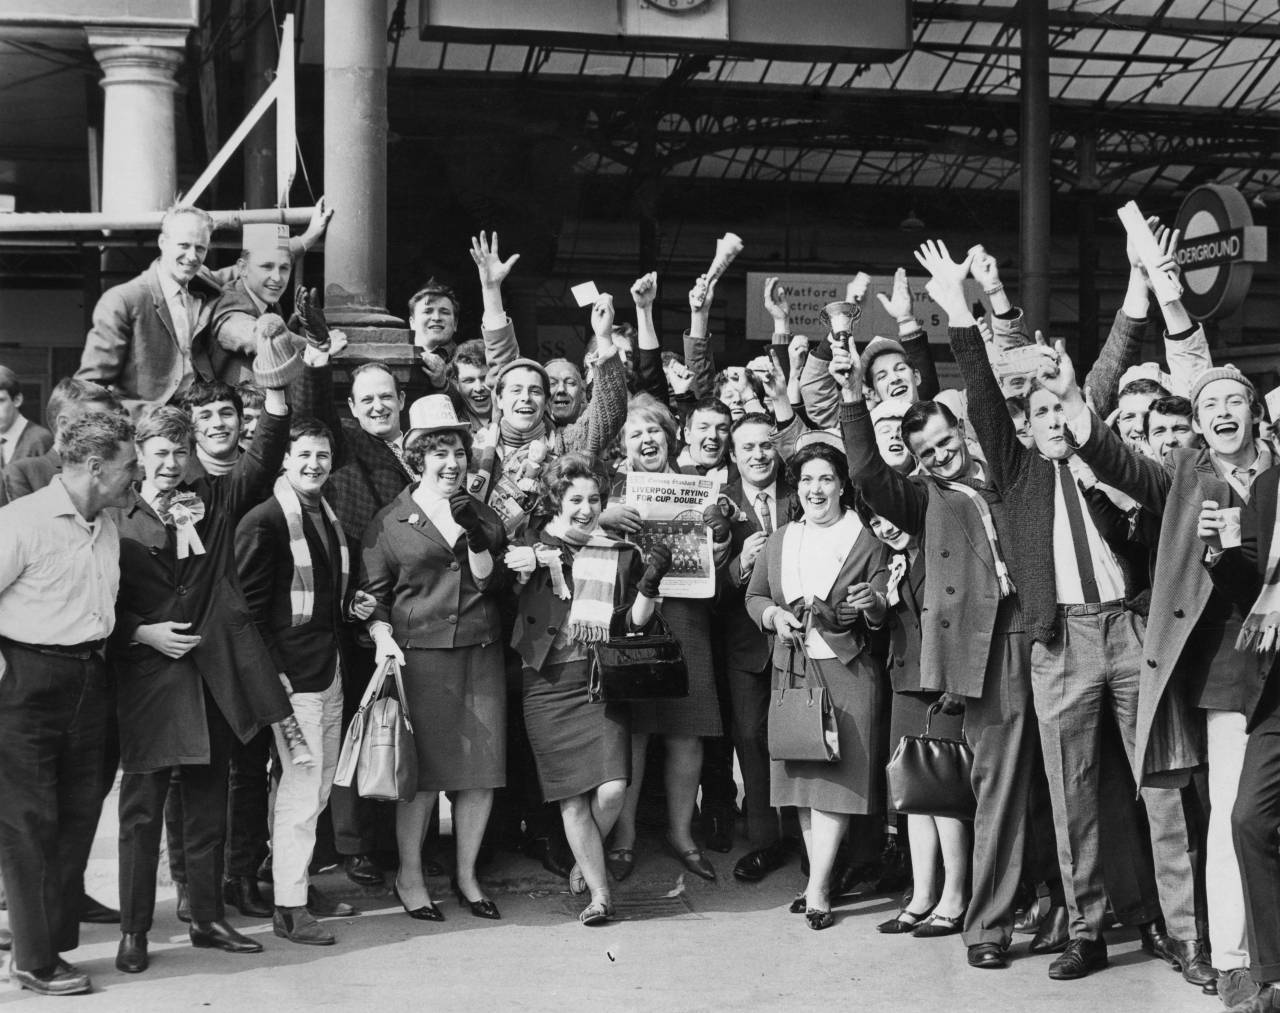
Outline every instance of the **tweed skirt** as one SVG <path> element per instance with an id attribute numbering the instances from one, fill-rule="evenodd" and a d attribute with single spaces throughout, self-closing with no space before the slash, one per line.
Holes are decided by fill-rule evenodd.
<path id="1" fill-rule="evenodd" d="M 504 787 L 506 782 L 506 685 L 502 646 L 495 641 L 488 644 L 445 649 L 406 649 L 403 676 L 407 709 L 414 728 L 418 765 L 418 791 L 450 791 Z"/>
<path id="2" fill-rule="evenodd" d="M 661 612 L 674 637 L 680 642 L 688 671 L 689 695 L 685 698 L 630 702 L 632 732 L 688 737 L 713 737 L 722 735 L 724 731 L 713 666 L 711 640 L 712 613 L 710 600 L 667 598 L 662 601 Z"/>

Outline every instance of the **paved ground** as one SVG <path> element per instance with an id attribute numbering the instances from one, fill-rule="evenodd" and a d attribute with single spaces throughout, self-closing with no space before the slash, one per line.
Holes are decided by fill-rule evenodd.
<path id="1" fill-rule="evenodd" d="M 969 969 L 958 937 L 930 940 L 878 935 L 873 926 L 895 910 L 891 897 L 856 898 L 840 908 L 833 928 L 815 933 L 785 907 L 801 883 L 796 860 L 755 887 L 737 883 L 729 876 L 734 856 L 712 856 L 723 877 L 717 885 L 681 875 L 676 863 L 653 848 L 640 853 L 637 871 L 617 897 L 626 920 L 592 930 L 577 925 L 581 899 L 569 897 L 563 882 L 521 856 L 502 855 L 487 881 L 504 917 L 500 923 L 474 919 L 447 894 L 447 880 L 432 881 L 433 895 L 447 914 L 443 924 L 410 921 L 387 891 L 361 891 L 336 872 L 318 878 L 319 886 L 358 905 L 361 917 L 328 922 L 340 941 L 332 948 L 303 948 L 272 936 L 270 924 L 231 920 L 264 943 L 264 954 L 240 957 L 191 948 L 174 914 L 172 888 L 161 890 L 149 971 L 136 977 L 119 974 L 112 965 L 119 934 L 113 926 L 85 926 L 82 947 L 69 957 L 92 974 L 98 994 L 54 1001 L 13 990 L 0 992 L 0 1005 L 49 1002 L 58 1010 L 176 1011 L 201 1009 L 251 1011 L 377 1010 L 585 1011 L 808 1010 L 830 1007 L 868 1011 L 1062 1011 L 1066 1013 L 1155 1010 L 1218 1013 L 1222 1006 L 1140 951 L 1135 935 L 1112 938 L 1111 969 L 1079 982 L 1059 983 L 1046 979 L 1047 959 L 1025 956 L 1026 937 L 1017 937 L 1012 968 L 998 973 Z M 107 810 L 89 871 L 90 891 L 105 902 L 116 901 L 113 799 Z"/>

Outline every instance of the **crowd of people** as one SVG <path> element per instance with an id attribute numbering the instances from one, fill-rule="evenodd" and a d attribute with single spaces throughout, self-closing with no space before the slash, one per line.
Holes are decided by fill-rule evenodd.
<path id="1" fill-rule="evenodd" d="M 483 300 L 478 338 L 459 341 L 462 307 L 452 289 L 431 279 L 408 304 L 417 359 L 407 378 L 329 328 L 315 291 L 289 291 L 290 276 L 329 220 L 322 200 L 306 233 L 247 225 L 236 265 L 215 272 L 205 265 L 213 222 L 191 205 L 169 209 L 150 268 L 101 296 L 77 374 L 56 384 L 45 411 L 52 433 L 24 419 L 18 378 L 0 370 L 0 861 L 9 912 L 12 979 L 43 995 L 89 991 L 89 977 L 65 961 L 86 915 L 120 921 L 119 971 L 146 971 L 162 833 L 192 945 L 241 954 L 263 949 L 227 921 L 230 906 L 295 944 L 332 945 L 324 917 L 357 913 L 310 883 L 327 857 L 363 887 L 389 885 L 411 919 L 444 920 L 428 880 L 446 872 L 431 837 L 440 792 L 452 803 L 451 890 L 471 917 L 502 918 L 480 880 L 487 849 L 515 844 L 567 879 L 586 926 L 613 918 L 615 885 L 633 874 L 646 819 L 660 823 L 670 861 L 711 881 L 742 820 L 748 846 L 731 874 L 757 883 L 800 853 L 807 885 L 789 906 L 817 931 L 834 925 L 833 904 L 887 838 L 909 869 L 901 909 L 876 930 L 915 937 L 959 935 L 974 969 L 1005 968 L 1015 928 L 1028 931 L 1053 980 L 1078 979 L 1108 966 L 1107 930 L 1136 927 L 1144 950 L 1232 1010 L 1280 1010 L 1280 680 L 1272 679 L 1280 613 L 1276 448 L 1263 399 L 1239 369 L 1212 363 L 1205 333 L 1175 300 L 1152 306 L 1152 271 L 1177 284 L 1176 233 L 1156 227 L 1165 259 L 1149 271 L 1132 248 L 1126 297 L 1089 376 L 1026 325 L 990 254 L 975 247 L 959 263 L 934 240 L 914 253 L 946 322 L 964 390 L 944 390 L 902 269 L 881 301 L 899 333 L 864 334 L 856 281 L 825 335 L 791 335 L 786 290 L 768 278 L 762 298 L 775 324 L 769 353 L 740 366 L 714 362 L 708 324 L 716 278 L 696 279 L 680 353 L 665 349 L 654 324 L 655 273 L 631 286 L 635 325 L 618 320 L 609 294 L 593 301 L 583 362 L 523 357 L 501 291 L 519 256 L 501 257 L 496 233 L 471 242 Z M 417 781 L 395 806 L 374 803 L 337 772 L 342 739 L 371 683 L 395 676 L 413 731 Z M 970 747 L 973 817 L 890 810 L 884 767 L 897 742 L 926 729 Z M 609 638 L 657 630 L 676 638 L 687 666 L 687 696 L 602 702 L 588 693 L 596 650 Z M 835 758 L 798 760 L 769 755 L 774 692 L 793 685 L 823 688 L 834 716 Z M 627 477 L 665 474 L 712 479 L 700 524 L 655 538 Z M 119 772 L 119 914 L 84 896 L 83 878 L 101 807 Z M 714 595 L 662 592 L 709 541 Z M 334 360 L 350 372 L 345 411 L 335 393 Z M 981 318 L 965 297 L 966 278 L 986 293 Z M 1164 362 L 1139 361 L 1163 329 Z"/>

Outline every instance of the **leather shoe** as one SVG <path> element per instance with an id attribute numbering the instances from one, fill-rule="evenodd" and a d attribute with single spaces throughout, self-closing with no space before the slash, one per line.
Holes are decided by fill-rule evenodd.
<path id="1" fill-rule="evenodd" d="M 48 968 L 29 970 L 10 969 L 10 982 L 20 987 L 46 996 L 60 996 L 84 994 L 93 991 L 89 976 L 61 958 L 56 964 Z"/>
<path id="2" fill-rule="evenodd" d="M 541 835 L 529 839 L 522 849 L 525 855 L 539 861 L 546 870 L 567 880 L 575 860 L 565 842 L 551 836 Z"/>
<path id="3" fill-rule="evenodd" d="M 710 881 L 716 881 L 716 872 L 714 867 L 706 858 L 700 849 L 696 847 L 686 850 L 681 850 L 668 838 L 664 838 L 665 846 L 669 853 L 679 861 L 687 870 L 704 879 Z"/>
<path id="4" fill-rule="evenodd" d="M 1069 942 L 1068 923 L 1068 913 L 1065 906 L 1053 906 L 1043 917 L 1029 947 L 1029 952 L 1039 955 L 1064 952 Z"/>
<path id="5" fill-rule="evenodd" d="M 932 914 L 912 931 L 913 938 L 935 938 L 959 933 L 963 927 L 966 912 L 962 910 L 957 916 L 947 916 L 936 913 Z"/>
<path id="6" fill-rule="evenodd" d="M 1005 948 L 996 943 L 980 943 L 968 946 L 967 957 L 968 962 L 971 967 L 982 969 L 1005 969 L 1008 965 Z"/>
<path id="7" fill-rule="evenodd" d="M 634 870 L 635 864 L 634 848 L 611 848 L 605 853 L 606 866 L 611 876 L 618 882 L 626 880 Z"/>
<path id="8" fill-rule="evenodd" d="M 81 923 L 102 924 L 119 924 L 121 920 L 119 911 L 108 906 L 85 894 L 83 900 L 79 919 Z"/>
<path id="9" fill-rule="evenodd" d="M 1255 994 L 1228 1008 L 1226 1013 L 1277 1013 L 1280 1009 L 1280 991 L 1272 985 L 1268 984 L 1261 987 Z"/>
<path id="10" fill-rule="evenodd" d="M 451 886 L 461 906 L 468 908 L 472 915 L 479 918 L 491 920 L 501 920 L 501 914 L 495 903 L 491 900 L 483 896 L 477 900 L 472 900 L 466 897 L 456 879 L 451 882 Z"/>
<path id="11" fill-rule="evenodd" d="M 293 942 L 306 945 L 328 946 L 335 943 L 335 937 L 319 924 L 306 907 L 281 907 L 277 906 L 273 914 L 273 930 L 275 935 Z"/>
<path id="12" fill-rule="evenodd" d="M 1220 972 L 1217 984 L 1219 996 L 1224 1004 L 1229 1008 L 1234 1008 L 1257 996 L 1260 990 L 1247 968 L 1232 968 Z"/>
<path id="13" fill-rule="evenodd" d="M 332 898 L 323 893 L 313 886 L 308 887 L 306 908 L 313 917 L 350 917 L 358 915 L 359 911 L 353 905 Z M 277 906 L 277 913 L 281 909 Z"/>
<path id="14" fill-rule="evenodd" d="M 133 933 L 126 932 L 122 935 L 115 961 L 116 969 L 124 973 L 140 973 L 146 970 L 149 965 L 147 936 L 145 932 Z"/>
<path id="15" fill-rule="evenodd" d="M 258 953 L 263 951 L 261 944 L 239 933 L 224 920 L 207 922 L 192 922 L 189 931 L 189 937 L 193 946 L 199 948 L 212 948 L 231 953 Z"/>
<path id="16" fill-rule="evenodd" d="M 191 923 L 191 915 L 189 895 L 188 889 L 185 883 L 178 883 L 176 886 L 176 917 L 180 922 L 187 923 Z"/>
<path id="17" fill-rule="evenodd" d="M 12 934 L 10 930 L 6 928 L 0 930 L 0 951 L 10 951 L 12 948 Z"/>
<path id="18" fill-rule="evenodd" d="M 1206 956 L 1204 943 L 1200 940 L 1179 940 L 1169 936 L 1167 946 L 1170 961 L 1188 983 L 1204 988 L 1213 983 L 1215 994 L 1218 974 Z"/>
<path id="19" fill-rule="evenodd" d="M 734 866 L 733 874 L 736 879 L 746 882 L 759 882 L 769 873 L 781 867 L 786 862 L 786 852 L 780 842 L 776 842 L 763 848 L 750 852 L 742 857 Z"/>
<path id="20" fill-rule="evenodd" d="M 383 872 L 368 854 L 359 854 L 344 857 L 343 868 L 349 880 L 360 886 L 380 886 L 384 884 Z"/>
<path id="21" fill-rule="evenodd" d="M 273 910 L 261 895 L 256 876 L 238 876 L 225 879 L 223 885 L 223 898 L 225 903 L 238 909 L 244 916 L 254 918 L 266 918 L 272 916 Z"/>
<path id="22" fill-rule="evenodd" d="M 1171 940 L 1166 934 L 1163 926 L 1158 919 L 1138 926 L 1140 935 L 1141 948 L 1150 955 L 1165 960 L 1176 970 L 1180 967 L 1170 947 Z"/>
<path id="23" fill-rule="evenodd" d="M 1092 972 L 1106 968 L 1109 964 L 1107 946 L 1103 939 L 1092 940 L 1080 938 L 1069 941 L 1064 953 L 1052 962 L 1048 970 L 1048 977 L 1053 980 L 1073 980 L 1085 977 Z"/>
<path id="24" fill-rule="evenodd" d="M 729 853 L 733 847 L 734 820 L 731 814 L 719 813 L 704 813 L 702 821 L 703 834 L 705 847 L 719 853 Z"/>

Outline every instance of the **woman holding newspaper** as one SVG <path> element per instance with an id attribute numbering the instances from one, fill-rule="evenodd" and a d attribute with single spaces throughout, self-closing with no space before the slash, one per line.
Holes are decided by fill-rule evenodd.
<path id="1" fill-rule="evenodd" d="M 429 395 L 414 403 L 404 449 L 405 465 L 422 479 L 395 498 L 369 525 L 362 548 L 363 589 L 376 599 L 370 630 L 379 664 L 392 660 L 404 668 L 405 706 L 413 723 L 418 761 L 418 792 L 412 799 L 397 804 L 396 832 L 400 863 L 394 889 L 409 916 L 417 920 L 443 920 L 443 914 L 430 898 L 422 871 L 422 846 L 430 814 L 440 791 L 456 791 L 453 807 L 456 848 L 456 876 L 453 886 L 461 904 L 477 917 L 499 919 L 498 907 L 482 894 L 474 866 L 492 805 L 493 790 L 505 784 L 505 683 L 497 597 L 505 572 L 500 561 L 506 533 L 496 513 L 464 489 L 470 454 L 470 426 L 459 421 L 448 395 Z"/>
<path id="2" fill-rule="evenodd" d="M 805 892 L 792 903 L 791 912 L 805 914 L 811 929 L 824 929 L 833 924 L 829 891 L 831 870 L 850 814 L 870 814 L 879 810 L 877 761 L 882 755 L 879 725 L 883 677 L 879 661 L 870 655 L 867 635 L 887 618 L 887 556 L 884 546 L 843 501 L 849 483 L 845 454 L 824 443 L 815 443 L 801 449 L 791 461 L 792 477 L 803 512 L 802 519 L 779 527 L 768 539 L 745 596 L 747 611 L 764 632 L 774 634 L 773 659 L 775 691 L 795 680 L 808 687 L 825 687 L 835 714 L 838 733 L 838 757 L 832 762 L 771 759 L 771 806 L 796 806 L 810 863 L 810 877 Z"/>

